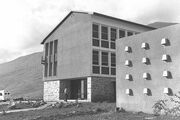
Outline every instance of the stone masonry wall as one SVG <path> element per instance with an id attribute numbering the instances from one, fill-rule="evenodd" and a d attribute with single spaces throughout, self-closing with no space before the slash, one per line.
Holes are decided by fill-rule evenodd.
<path id="1" fill-rule="evenodd" d="M 60 84 L 60 81 L 58 80 L 56 81 L 45 81 L 44 84 L 44 95 L 43 98 L 44 96 L 44 101 L 58 101 L 59 99 Z"/>
<path id="2" fill-rule="evenodd" d="M 105 77 L 92 77 L 91 86 L 91 98 L 92 102 L 101 101 L 115 101 L 115 90 L 114 86 L 115 87 L 113 83 L 115 83 L 115 78 Z"/>

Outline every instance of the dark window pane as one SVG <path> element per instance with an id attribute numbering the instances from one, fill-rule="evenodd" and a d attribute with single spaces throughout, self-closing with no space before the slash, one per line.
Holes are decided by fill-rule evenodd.
<path id="1" fill-rule="evenodd" d="M 116 68 L 111 68 L 111 75 L 116 75 Z"/>
<path id="2" fill-rule="evenodd" d="M 99 40 L 97 39 L 93 39 L 93 46 L 99 46 Z"/>
<path id="3" fill-rule="evenodd" d="M 127 36 L 129 36 L 133 35 L 133 32 L 127 32 Z"/>
<path id="4" fill-rule="evenodd" d="M 111 53 L 111 66 L 116 66 L 116 57 L 115 53 Z"/>
<path id="5" fill-rule="evenodd" d="M 93 24 L 93 31 L 92 29 L 93 33 L 93 37 L 95 38 L 99 38 L 99 27 L 100 26 Z"/>
<path id="6" fill-rule="evenodd" d="M 109 41 L 101 41 L 101 47 L 108 48 L 109 48 Z"/>
<path id="7" fill-rule="evenodd" d="M 102 65 L 108 66 L 108 52 L 102 52 Z"/>
<path id="8" fill-rule="evenodd" d="M 50 55 L 52 55 L 53 51 L 53 42 L 54 41 L 50 42 Z"/>
<path id="9" fill-rule="evenodd" d="M 44 73 L 44 77 L 47 77 L 48 71 L 48 63 L 45 63 Z"/>
<path id="10" fill-rule="evenodd" d="M 52 76 L 52 63 L 49 63 L 49 76 Z"/>
<path id="11" fill-rule="evenodd" d="M 116 39 L 116 29 L 112 28 L 111 29 L 111 41 L 115 41 Z"/>
<path id="12" fill-rule="evenodd" d="M 107 40 L 108 40 L 108 27 L 106 27 L 102 26 L 101 29 L 101 38 Z"/>
<path id="13" fill-rule="evenodd" d="M 54 53 L 57 53 L 58 41 L 59 40 L 55 40 L 54 43 Z"/>
<path id="14" fill-rule="evenodd" d="M 95 65 L 99 65 L 99 52 L 98 51 L 94 51 L 93 49 L 93 64 Z"/>
<path id="15" fill-rule="evenodd" d="M 53 75 L 56 76 L 57 74 L 57 62 L 58 61 L 54 62 L 54 66 Z"/>
<path id="16" fill-rule="evenodd" d="M 45 56 L 48 56 L 48 52 L 49 48 L 48 50 L 49 46 L 49 43 L 46 43 L 45 46 Z"/>
<path id="17" fill-rule="evenodd" d="M 93 66 L 93 73 L 95 74 L 99 74 L 100 72 L 100 67 L 98 66 Z"/>
<path id="18" fill-rule="evenodd" d="M 111 42 L 111 49 L 115 49 L 115 42 Z"/>
<path id="19" fill-rule="evenodd" d="M 108 76 L 109 72 L 109 67 L 101 67 L 101 74 L 107 74 Z"/>
<path id="20" fill-rule="evenodd" d="M 119 38 L 125 37 L 125 30 L 119 30 Z"/>

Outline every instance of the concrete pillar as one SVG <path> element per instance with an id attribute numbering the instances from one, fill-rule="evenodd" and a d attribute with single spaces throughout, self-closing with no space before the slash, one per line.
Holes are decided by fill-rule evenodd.
<path id="1" fill-rule="evenodd" d="M 91 102 L 91 80 L 92 78 L 91 77 L 87 77 L 87 101 Z"/>

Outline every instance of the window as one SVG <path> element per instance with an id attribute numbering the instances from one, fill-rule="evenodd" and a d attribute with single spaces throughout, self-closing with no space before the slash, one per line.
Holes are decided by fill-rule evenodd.
<path id="1" fill-rule="evenodd" d="M 101 27 L 101 39 L 108 40 L 108 27 L 102 26 Z"/>
<path id="2" fill-rule="evenodd" d="M 99 38 L 99 26 L 94 24 L 93 24 L 92 28 L 93 26 L 93 38 Z"/>
<path id="3" fill-rule="evenodd" d="M 48 59 L 49 47 L 49 43 L 46 43 L 45 46 L 45 62 L 44 73 L 44 77 L 47 77 L 48 73 L 48 61 L 47 57 Z"/>
<path id="4" fill-rule="evenodd" d="M 2 96 L 2 93 L 0 93 L 0 96 Z"/>
<path id="5" fill-rule="evenodd" d="M 111 41 L 110 48 L 113 49 L 115 49 L 115 42 L 117 34 L 116 29 L 115 28 L 111 28 L 111 35 L 110 33 Z"/>
<path id="6" fill-rule="evenodd" d="M 133 35 L 133 32 L 128 31 L 127 34 L 127 36 L 129 36 Z"/>
<path id="7" fill-rule="evenodd" d="M 125 37 L 125 30 L 119 30 L 119 38 L 121 38 Z"/>
<path id="8" fill-rule="evenodd" d="M 99 65 L 99 51 L 97 51 L 93 50 L 93 65 Z"/>
<path id="9" fill-rule="evenodd" d="M 92 59 L 93 68 L 91 69 L 93 69 L 93 73 L 98 74 L 100 73 L 99 58 L 99 51 L 93 50 L 93 54 Z"/>
<path id="10" fill-rule="evenodd" d="M 48 49 L 49 43 L 46 43 L 45 46 L 45 56 L 48 56 Z"/>
<path id="11" fill-rule="evenodd" d="M 49 59 L 49 76 L 52 76 L 52 71 L 53 65 L 52 61 L 53 63 L 52 59 L 53 49 L 53 42 L 54 41 L 50 42 L 50 50 L 49 54 L 50 52 Z"/>
<path id="12" fill-rule="evenodd" d="M 54 43 L 54 61 L 53 72 L 53 76 L 56 76 L 57 74 L 57 58 L 58 44 L 58 40 L 55 40 Z"/>
<path id="13" fill-rule="evenodd" d="M 102 65 L 107 66 L 108 66 L 108 52 L 102 52 Z"/>
<path id="14" fill-rule="evenodd" d="M 111 53 L 111 75 L 116 75 L 116 54 L 115 53 Z"/>
<path id="15" fill-rule="evenodd" d="M 104 74 L 108 75 L 109 73 L 109 67 L 101 67 L 101 73 Z"/>
<path id="16" fill-rule="evenodd" d="M 102 39 L 101 43 L 101 47 L 108 48 L 109 48 L 109 41 L 103 41 Z"/>
<path id="17" fill-rule="evenodd" d="M 95 46 L 99 47 L 100 46 L 99 33 L 99 25 L 93 24 L 92 27 L 92 32 L 93 30 L 92 35 L 93 39 L 92 40 L 92 45 Z"/>
<path id="18" fill-rule="evenodd" d="M 111 66 L 115 67 L 116 65 L 116 57 L 115 53 L 111 53 Z"/>
<path id="19" fill-rule="evenodd" d="M 102 54 L 101 58 L 102 62 L 101 60 L 102 67 L 101 68 L 101 73 L 104 74 L 109 74 L 108 60 L 108 52 L 102 52 L 101 56 Z"/>

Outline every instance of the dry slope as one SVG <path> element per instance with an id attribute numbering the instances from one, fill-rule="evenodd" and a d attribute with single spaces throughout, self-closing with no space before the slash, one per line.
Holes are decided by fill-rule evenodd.
<path id="1" fill-rule="evenodd" d="M 0 64 L 0 90 L 3 89 L 7 90 L 10 92 L 11 96 L 16 98 L 19 97 L 25 97 L 38 98 L 42 98 L 43 87 L 42 76 L 42 67 L 43 67 L 40 62 L 42 54 L 42 52 L 37 52 L 39 53 L 36 53 L 25 56 L 20 57 L 12 61 L 6 63 Z"/>

